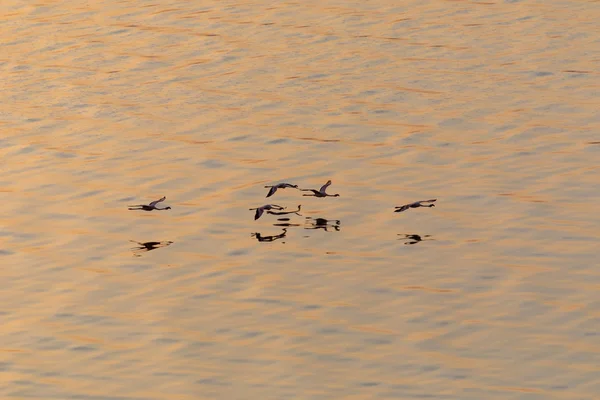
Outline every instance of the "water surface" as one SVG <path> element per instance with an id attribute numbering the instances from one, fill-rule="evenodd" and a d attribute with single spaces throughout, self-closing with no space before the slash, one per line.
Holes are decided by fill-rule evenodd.
<path id="1" fill-rule="evenodd" d="M 599 392 L 600 273 L 598 269 L 600 120 L 598 90 L 598 3 L 569 1 L 369 1 L 284 2 L 174 1 L 4 1 L 0 6 L 1 135 L 0 292 L 0 394 L 2 398 L 116 400 L 209 399 L 594 399 Z M 267 199 L 265 185 L 285 181 L 316 189 L 330 178 L 336 198 L 307 198 L 288 188 Z M 271 202 L 295 210 L 300 203 L 301 215 L 265 215 L 255 222 L 250 209 Z M 171 211 L 127 211 L 127 205 L 146 203 L 164 196 Z M 437 197 L 436 207 L 393 213 L 394 206 Z"/>

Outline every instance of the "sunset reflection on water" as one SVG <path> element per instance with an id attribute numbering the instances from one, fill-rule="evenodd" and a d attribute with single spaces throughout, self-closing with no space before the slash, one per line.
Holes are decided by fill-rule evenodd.
<path id="1" fill-rule="evenodd" d="M 599 154 L 597 5 L 593 2 L 454 2 L 438 1 L 305 2 L 73 1 L 2 1 L 2 75 L 0 212 L 0 320 L 0 397 L 8 399 L 346 399 L 594 399 L 599 391 L 598 302 Z M 327 193 L 339 197 L 317 197 L 293 188 L 279 189 L 269 198 L 265 186 L 285 182 L 316 191 L 330 179 Z M 395 207 L 425 199 L 437 199 L 435 206 L 394 213 Z M 162 211 L 127 210 L 129 205 L 145 205 L 166 195 Z M 271 203 L 283 206 L 256 219 L 249 209 Z"/>

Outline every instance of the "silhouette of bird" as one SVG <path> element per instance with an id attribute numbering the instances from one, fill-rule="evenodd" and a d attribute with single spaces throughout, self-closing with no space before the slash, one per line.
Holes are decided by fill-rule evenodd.
<path id="1" fill-rule="evenodd" d="M 332 194 L 327 194 L 326 191 L 327 187 L 331 185 L 333 181 L 329 180 L 328 179 L 327 183 L 322 186 L 318 191 L 314 189 L 299 189 L 302 191 L 309 191 L 314 193 L 312 194 L 305 194 L 302 196 L 308 196 L 321 197 L 319 198 L 326 197 L 336 197 L 340 196 L 339 194 L 335 194 L 331 195 Z"/>
<path id="2" fill-rule="evenodd" d="M 285 208 L 280 206 L 272 204 L 268 204 L 257 208 L 252 208 L 248 210 L 256 210 L 254 219 L 256 220 L 260 218 L 265 210 L 269 210 L 274 209 L 278 210 L 282 210 Z"/>
<path id="3" fill-rule="evenodd" d="M 265 188 L 271 188 L 266 196 L 267 198 L 273 195 L 278 190 L 276 189 L 293 188 L 298 188 L 298 185 L 294 185 L 286 183 L 280 183 L 278 184 L 269 186 L 265 186 Z"/>
<path id="4" fill-rule="evenodd" d="M 146 211 L 159 210 L 168 210 L 172 208 L 170 207 L 160 208 L 156 207 L 158 203 L 163 202 L 166 198 L 164 195 L 163 197 L 157 200 L 151 202 L 147 205 L 132 205 L 128 206 L 130 211 L 131 210 L 142 210 Z"/>
<path id="5" fill-rule="evenodd" d="M 301 205 L 298 205 L 298 210 L 294 211 L 267 211 L 268 214 L 276 215 L 280 215 L 295 214 L 299 216 L 301 216 L 302 215 L 298 213 L 301 211 Z"/>
<path id="6" fill-rule="evenodd" d="M 418 201 L 401 206 L 397 206 L 394 212 L 402 212 L 409 209 L 409 208 L 428 207 L 433 207 L 436 205 L 432 204 L 422 204 L 425 203 L 432 203 L 436 201 L 438 199 L 432 199 L 430 200 Z"/>

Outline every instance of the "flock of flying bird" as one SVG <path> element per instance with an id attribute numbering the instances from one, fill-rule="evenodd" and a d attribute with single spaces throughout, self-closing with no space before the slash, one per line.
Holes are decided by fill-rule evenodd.
<path id="1" fill-rule="evenodd" d="M 326 191 L 328 187 L 333 183 L 329 179 L 319 190 L 313 189 L 299 189 L 297 185 L 286 183 L 280 183 L 275 185 L 265 186 L 265 188 L 270 188 L 267 198 L 275 194 L 278 189 L 293 188 L 300 190 L 300 191 L 311 192 L 310 194 L 305 194 L 302 196 L 310 196 L 322 198 L 325 197 L 339 197 L 339 194 L 328 194 Z M 256 210 L 255 215 L 255 220 L 259 219 L 265 211 L 270 214 L 280 215 L 284 213 L 280 212 L 275 212 L 270 210 L 283 210 L 285 208 L 275 204 L 267 204 L 260 207 L 249 209 L 252 210 Z M 429 207 L 434 207 L 434 202 L 438 199 L 432 199 L 428 200 L 418 201 L 400 206 L 397 206 L 394 212 L 400 212 L 410 209 L 408 208 Z M 300 205 L 299 207 L 298 211 L 300 211 Z"/>
<path id="2" fill-rule="evenodd" d="M 313 189 L 302 189 L 295 185 L 287 183 L 281 183 L 265 186 L 265 188 L 269 188 L 266 198 L 273 196 L 280 189 L 292 188 L 304 192 L 311 192 L 303 195 L 321 198 L 328 197 L 339 197 L 339 194 L 327 194 L 327 188 L 333 183 L 329 179 L 319 190 Z M 295 214 L 300 216 L 301 205 L 298 205 L 298 209 L 293 211 L 283 211 L 287 208 L 276 204 L 266 204 L 259 207 L 248 209 L 254 211 L 254 220 L 258 219 L 265 213 L 279 216 L 289 214 Z M 168 210 L 172 208 L 168 206 L 162 208 L 158 205 L 167 199 L 164 195 L 163 197 L 147 204 L 132 205 L 128 206 L 128 210 L 155 211 Z M 395 207 L 394 212 L 402 212 L 411 208 L 428 207 L 434 207 L 434 203 L 437 199 L 429 199 L 410 203 Z M 335 221 L 330 226 L 328 220 L 321 218 L 312 219 L 308 216 L 306 220 L 312 220 L 312 226 L 304 229 L 322 229 L 326 230 L 329 226 L 339 231 L 339 221 Z M 169 246 L 172 242 L 144 242 L 146 243 L 131 241 L 139 245 L 133 251 L 149 251 L 160 247 Z M 258 241 L 265 242 L 270 242 L 285 237 L 287 231 L 284 227 L 282 234 L 270 236 L 264 236 L 259 233 L 252 234 Z M 401 239 L 410 240 L 405 244 L 413 244 L 423 240 L 429 240 L 421 238 L 419 235 L 406 235 Z M 284 224 L 274 224 L 277 226 L 296 226 L 285 222 Z M 280 218 L 279 221 L 289 221 L 289 218 Z"/>
<path id="3" fill-rule="evenodd" d="M 302 196 L 309 196 L 321 198 L 326 197 L 339 197 L 339 194 L 329 194 L 325 191 L 333 183 L 329 179 L 319 190 L 313 189 L 301 189 L 296 185 L 285 183 L 279 183 L 275 185 L 269 185 L 264 187 L 270 189 L 266 196 L 268 198 L 275 194 L 278 189 L 292 188 L 307 192 L 312 192 L 309 194 L 305 194 Z M 277 215 L 292 214 L 296 214 L 301 210 L 299 205 L 297 211 L 281 211 L 286 208 L 275 204 L 267 204 L 256 208 L 252 208 L 248 210 L 255 210 L 255 220 L 259 219 L 265 211 L 269 214 Z M 403 212 L 410 208 L 427 207 L 434 207 L 434 202 L 438 199 L 431 199 L 418 201 L 400 206 L 396 206 L 394 212 Z M 171 207 L 158 208 L 157 205 L 165 200 L 165 195 L 161 198 L 151 202 L 147 205 L 134 205 L 128 206 L 130 210 L 141 210 L 145 211 L 162 210 L 169 210 Z"/>

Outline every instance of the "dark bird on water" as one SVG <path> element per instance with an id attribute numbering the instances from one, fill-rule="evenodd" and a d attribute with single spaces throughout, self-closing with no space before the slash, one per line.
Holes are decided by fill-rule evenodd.
<path id="1" fill-rule="evenodd" d="M 270 189 L 266 197 L 269 197 L 273 195 L 278 190 L 276 189 L 293 188 L 298 188 L 298 185 L 294 185 L 286 183 L 279 183 L 279 184 L 267 186 L 264 187 L 266 188 L 270 188 Z"/>
<path id="2" fill-rule="evenodd" d="M 130 211 L 131 210 L 142 210 L 146 211 L 159 210 L 168 210 L 172 208 L 168 206 L 164 208 L 158 208 L 157 205 L 158 203 L 163 202 L 166 198 L 164 195 L 163 197 L 157 200 L 151 202 L 147 205 L 132 205 L 128 206 Z"/>
<path id="3" fill-rule="evenodd" d="M 436 205 L 432 204 L 423 204 L 426 203 L 432 203 L 436 201 L 438 199 L 430 199 L 432 200 L 419 201 L 408 204 L 402 206 L 394 207 L 396 208 L 394 212 L 402 212 L 409 209 L 409 208 L 428 207 L 433 207 Z"/>
<path id="4" fill-rule="evenodd" d="M 257 208 L 252 208 L 248 210 L 256 210 L 254 219 L 256 220 L 260 218 L 265 210 L 269 210 L 274 209 L 278 210 L 282 210 L 285 208 L 280 206 L 272 204 L 268 204 Z"/>
<path id="5" fill-rule="evenodd" d="M 324 197 L 336 197 L 340 196 L 339 194 L 335 194 L 331 195 L 332 194 L 327 194 L 326 191 L 327 187 L 331 185 L 333 181 L 329 180 L 328 179 L 327 183 L 322 186 L 318 191 L 314 189 L 299 189 L 302 191 L 309 191 L 314 193 L 312 194 L 305 194 L 302 196 L 312 196 L 321 198 Z"/>

